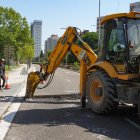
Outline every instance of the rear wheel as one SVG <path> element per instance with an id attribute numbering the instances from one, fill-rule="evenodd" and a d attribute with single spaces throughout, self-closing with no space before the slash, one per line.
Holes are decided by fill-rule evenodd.
<path id="1" fill-rule="evenodd" d="M 117 97 L 116 90 L 115 86 L 111 79 L 106 72 L 98 70 L 98 71 L 91 73 L 88 78 L 87 83 L 87 87 L 86 91 L 87 93 L 88 103 L 90 107 L 95 113 L 102 114 L 108 114 L 115 110 L 116 109 L 118 104 L 114 99 Z"/>

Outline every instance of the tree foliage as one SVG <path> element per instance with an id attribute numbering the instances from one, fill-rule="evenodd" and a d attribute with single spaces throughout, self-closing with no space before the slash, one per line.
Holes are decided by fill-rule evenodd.
<path id="1" fill-rule="evenodd" d="M 11 8 L 6 8 L 0 7 L 0 49 L 3 50 L 5 46 L 14 46 L 15 50 L 14 56 L 15 60 L 18 60 L 23 57 L 21 57 L 22 53 L 21 53 L 24 46 L 33 46 L 33 39 L 31 38 L 31 34 L 27 21 L 25 17 L 21 17 L 21 15 L 13 9 Z M 2 56 L 2 50 L 0 53 Z M 31 56 L 33 56 L 32 53 Z"/>
<path id="2" fill-rule="evenodd" d="M 30 45 L 25 45 L 22 49 L 22 54 L 21 55 L 23 60 L 31 60 L 34 56 L 34 50 L 32 46 Z"/>
<path id="3" fill-rule="evenodd" d="M 82 40 L 88 44 L 93 50 L 96 50 L 98 46 L 98 34 L 95 32 L 88 32 L 86 33 L 81 36 Z M 83 44 L 80 42 L 77 43 L 81 46 Z"/>
<path id="4" fill-rule="evenodd" d="M 21 60 L 24 60 L 24 63 L 26 60 L 27 64 L 27 69 L 29 65 L 30 68 L 32 58 L 34 57 L 34 48 L 30 45 L 26 45 L 22 48 L 21 55 Z"/>
<path id="5" fill-rule="evenodd" d="M 43 51 L 41 49 L 40 55 L 40 59 L 43 59 L 44 55 Z"/>
<path id="6" fill-rule="evenodd" d="M 88 32 L 84 34 L 81 36 L 81 37 L 84 42 L 85 42 L 90 46 L 92 50 L 96 50 L 98 46 L 98 34 L 95 32 Z M 68 64 L 71 64 L 77 61 L 78 61 L 76 57 L 74 56 L 75 55 L 70 52 L 68 55 L 67 60 Z M 83 47 L 82 42 L 79 41 L 77 42 L 80 47 L 82 47 L 82 45 Z M 66 57 L 64 60 L 65 63 L 66 59 L 65 61 Z"/>
<path id="7" fill-rule="evenodd" d="M 46 59 L 48 59 L 48 58 L 52 52 L 51 50 L 48 50 L 45 55 Z"/>

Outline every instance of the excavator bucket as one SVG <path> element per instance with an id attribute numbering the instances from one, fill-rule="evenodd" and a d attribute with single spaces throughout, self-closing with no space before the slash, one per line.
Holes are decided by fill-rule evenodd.
<path id="1" fill-rule="evenodd" d="M 38 72 L 30 72 L 28 75 L 27 81 L 26 90 L 25 98 L 32 98 L 34 94 L 35 90 L 36 89 L 38 84 L 42 81 L 40 77 L 40 73 Z"/>

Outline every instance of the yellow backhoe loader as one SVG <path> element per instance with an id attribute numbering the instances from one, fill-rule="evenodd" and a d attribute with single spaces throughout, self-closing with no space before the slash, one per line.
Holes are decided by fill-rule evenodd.
<path id="1" fill-rule="evenodd" d="M 48 80 L 47 86 L 49 85 L 53 77 L 55 71 L 62 61 L 70 49 L 80 62 L 80 87 L 81 103 L 82 107 L 86 107 L 86 98 L 90 107 L 95 113 L 102 114 L 106 114 L 110 113 L 116 109 L 119 102 L 124 103 L 131 103 L 137 106 L 140 114 L 140 13 L 134 12 L 128 13 L 123 13 L 106 16 L 101 20 L 101 28 L 100 46 L 98 46 L 99 53 L 96 55 L 89 45 L 80 38 L 78 29 L 75 27 L 68 27 L 63 36 L 59 40 L 55 48 L 49 57 L 47 62 L 41 68 L 40 72 L 31 72 L 28 76 L 26 94 L 26 98 L 32 98 L 34 93 L 38 85 L 42 80 Z M 78 46 L 76 43 L 78 39 L 82 42 L 82 46 Z"/>

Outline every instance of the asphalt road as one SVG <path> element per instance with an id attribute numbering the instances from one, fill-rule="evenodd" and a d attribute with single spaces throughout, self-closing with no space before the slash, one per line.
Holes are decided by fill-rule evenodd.
<path id="1" fill-rule="evenodd" d="M 108 140 L 112 139 L 121 140 L 140 140 L 140 132 L 139 123 L 136 112 L 135 108 L 131 106 L 120 105 L 116 111 L 112 114 L 108 116 L 102 116 L 95 114 L 88 108 L 84 110 L 80 108 L 78 96 L 57 96 L 54 98 L 51 97 L 47 98 L 36 98 L 29 100 L 23 101 L 21 106 L 16 115 L 4 140 Z M 77 93 L 78 89 L 75 85 L 76 83 L 77 85 L 76 78 L 78 82 L 79 75 L 77 72 L 77 76 L 72 76 L 75 78 L 73 82 L 66 82 L 73 79 L 66 79 L 72 75 L 70 71 L 66 72 L 63 70 L 59 69 L 56 74 L 57 74 L 52 84 L 52 89 L 50 86 L 50 89 L 36 90 L 35 95 L 45 94 L 49 94 L 68 93 L 67 90 L 71 91 L 70 93 Z M 4 118 L 7 118 L 14 113 L 12 112 Z M 13 103 L 19 102 L 17 98 Z M 8 122 L 8 118 L 6 121 Z M 64 76 L 59 76 L 62 75 Z"/>
<path id="2" fill-rule="evenodd" d="M 40 95 L 38 96 L 45 95 L 62 95 L 71 94 L 75 94 L 79 93 L 79 87 L 80 75 L 79 73 L 64 69 L 58 68 L 55 73 L 54 76 L 54 77 L 51 83 L 47 88 L 43 89 L 37 89 L 35 93 L 35 96 Z M 43 87 L 45 84 L 47 82 L 44 82 L 44 84 L 39 84 L 39 87 Z"/>

